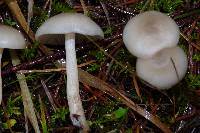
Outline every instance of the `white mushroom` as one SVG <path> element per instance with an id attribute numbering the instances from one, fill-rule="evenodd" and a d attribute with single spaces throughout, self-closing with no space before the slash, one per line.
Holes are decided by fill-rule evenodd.
<path id="1" fill-rule="evenodd" d="M 97 36 L 104 37 L 103 33 L 100 27 L 88 17 L 83 15 L 84 14 L 72 13 L 64 13 L 54 16 L 49 19 L 37 30 L 36 35 L 36 39 L 43 43 L 54 43 L 58 40 L 56 39 L 59 35 L 59 40 L 62 34 L 65 38 L 65 42 L 66 55 L 66 59 L 67 81 L 67 96 L 70 113 L 70 115 L 73 125 L 83 128 L 83 130 L 89 130 L 89 128 L 86 122 L 86 121 L 82 104 L 79 93 L 79 86 L 78 75 L 77 64 L 75 48 L 75 33 L 76 33 L 93 36 Z"/>
<path id="2" fill-rule="evenodd" d="M 154 56 L 152 58 L 148 59 L 146 59 L 138 58 L 136 64 L 136 72 L 139 77 L 150 84 L 158 89 L 166 89 L 170 88 L 176 84 L 183 78 L 186 73 L 187 69 L 187 57 L 183 50 L 181 48 L 177 47 L 172 47 L 174 48 L 167 48 L 160 51 Z"/>
<path id="3" fill-rule="evenodd" d="M 160 12 L 154 11 L 147 11 L 136 16 L 129 20 L 124 29 L 123 34 L 123 40 L 129 52 L 137 57 L 144 58 L 148 58 L 164 48 L 168 48 L 176 46 L 178 44 L 179 36 L 179 29 L 175 21 L 168 16 Z"/>
<path id="4" fill-rule="evenodd" d="M 24 49 L 26 46 L 24 38 L 22 34 L 17 30 L 11 27 L 3 25 L 0 25 L 0 103 L 1 105 L 2 97 L 2 86 L 1 69 L 1 60 L 3 52 L 4 47 L 5 48 L 14 49 Z"/>

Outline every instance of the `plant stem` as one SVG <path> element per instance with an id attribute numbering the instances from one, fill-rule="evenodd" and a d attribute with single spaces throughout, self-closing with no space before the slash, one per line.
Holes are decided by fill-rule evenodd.
<path id="1" fill-rule="evenodd" d="M 40 133 L 40 132 L 37 119 L 35 114 L 33 102 L 31 98 L 31 94 L 30 93 L 25 79 L 25 75 L 24 74 L 20 74 L 16 73 L 17 78 L 20 85 L 22 98 L 23 99 L 24 111 L 29 119 L 36 133 Z M 21 63 L 20 62 L 20 61 L 17 55 L 13 49 L 12 53 L 10 50 L 11 59 L 12 57 L 12 62 L 13 66 L 15 66 Z"/>
<path id="2" fill-rule="evenodd" d="M 76 55 L 75 46 L 75 33 L 65 34 L 65 41 L 66 57 L 66 61 L 67 79 L 67 96 L 69 108 L 70 113 L 70 117 L 72 121 L 73 125 L 77 126 L 83 129 L 83 133 L 84 131 L 86 132 L 89 130 L 84 113 L 81 100 L 79 93 L 79 87 L 78 72 Z"/>

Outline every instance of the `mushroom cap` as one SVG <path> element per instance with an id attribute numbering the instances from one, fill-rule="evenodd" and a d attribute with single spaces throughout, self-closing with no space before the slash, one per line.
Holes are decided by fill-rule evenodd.
<path id="1" fill-rule="evenodd" d="M 164 48 L 168 48 L 176 46 L 178 44 L 179 36 L 180 32 L 178 27 L 174 20 L 172 19 L 168 16 L 160 12 L 156 11 L 147 11 L 136 16 L 129 20 L 124 29 L 123 34 L 123 40 L 129 52 L 137 57 L 144 58 L 148 58 L 152 56 L 157 52 Z"/>
<path id="2" fill-rule="evenodd" d="M 9 26 L 4 25 L 0 25 L 0 48 L 18 49 L 24 49 L 26 46 L 25 40 L 22 34 L 17 30 Z"/>
<path id="3" fill-rule="evenodd" d="M 153 57 L 149 59 L 146 59 L 138 58 L 136 64 L 136 72 L 138 76 L 139 77 L 151 85 L 159 89 L 166 89 L 170 88 L 180 81 L 184 76 L 186 74 L 187 68 L 187 57 L 183 50 L 181 48 L 177 47 L 172 47 L 174 48 L 168 48 L 164 49 L 159 52 Z"/>
<path id="4" fill-rule="evenodd" d="M 64 44 L 64 34 L 71 33 L 77 33 L 92 36 L 98 36 L 103 38 L 104 36 L 102 29 L 93 21 L 88 17 L 82 14 L 78 13 L 62 13 L 57 15 L 56 15 L 48 19 L 45 23 L 40 26 L 36 33 L 36 39 L 44 43 L 51 44 L 59 43 Z"/>

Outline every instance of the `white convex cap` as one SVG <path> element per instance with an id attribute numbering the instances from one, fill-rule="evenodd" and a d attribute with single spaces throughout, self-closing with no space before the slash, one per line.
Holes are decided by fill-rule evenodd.
<path id="1" fill-rule="evenodd" d="M 65 44 L 66 56 L 66 63 L 67 83 L 66 88 L 68 104 L 70 113 L 70 117 L 74 126 L 80 127 L 80 129 L 85 131 L 79 131 L 82 132 L 89 131 L 89 127 L 86 121 L 79 92 L 79 87 L 78 74 L 77 63 L 75 47 L 75 33 L 84 34 L 84 35 L 104 37 L 103 32 L 99 26 L 93 21 L 88 17 L 82 14 L 74 13 L 62 13 L 48 19 L 45 23 L 40 26 L 36 33 L 36 39 L 37 39 L 41 42 L 48 44 Z M 74 117 L 75 113 L 78 117 Z"/>
<path id="2" fill-rule="evenodd" d="M 139 77 L 150 84 L 158 89 L 167 89 L 173 86 L 179 82 L 184 76 L 186 74 L 187 68 L 187 57 L 183 50 L 181 48 L 177 47 L 172 47 L 174 48 L 168 48 L 164 49 L 159 52 L 153 57 L 149 59 L 146 59 L 138 58 L 136 64 L 136 72 L 138 76 Z"/>
<path id="3" fill-rule="evenodd" d="M 168 48 L 176 46 L 178 44 L 179 36 L 180 32 L 178 27 L 174 20 L 172 19 L 168 16 L 160 12 L 156 11 L 147 11 L 136 16 L 129 20 L 124 29 L 123 34 L 123 40 L 129 52 L 137 57 L 144 58 L 148 58 L 152 56 L 157 52 L 164 48 Z"/>
<path id="4" fill-rule="evenodd" d="M 42 25 L 39 28 L 36 33 L 36 39 L 37 39 L 41 42 L 49 44 L 55 44 L 57 43 L 62 44 L 60 43 L 64 44 L 64 34 L 71 33 L 77 33 L 85 35 L 94 36 L 99 36 L 103 38 L 104 36 L 103 32 L 99 26 L 93 21 L 88 17 L 82 14 L 76 13 L 61 13 L 50 18 Z M 62 39 L 62 41 L 58 40 L 55 39 Z"/>
<path id="5" fill-rule="evenodd" d="M 3 25 L 0 24 L 0 48 L 18 49 L 23 49 L 27 46 L 26 45 L 23 35 L 17 30 L 9 26 Z"/>

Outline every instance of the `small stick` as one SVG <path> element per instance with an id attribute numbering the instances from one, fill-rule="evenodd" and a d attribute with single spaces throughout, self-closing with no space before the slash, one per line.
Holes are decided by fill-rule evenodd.
<path id="1" fill-rule="evenodd" d="M 181 33 L 181 35 L 187 42 L 198 50 L 200 51 L 200 46 L 199 46 L 196 44 L 192 42 L 191 42 L 190 38 L 189 38 L 181 32 L 180 35 Z"/>
<path id="2" fill-rule="evenodd" d="M 144 117 L 148 120 L 150 121 L 158 127 L 165 133 L 172 133 L 172 131 L 164 124 L 155 116 L 150 113 L 146 110 L 142 108 L 136 104 L 131 100 L 125 96 L 116 89 L 111 86 L 105 82 L 98 78 L 94 76 L 93 76 L 79 68 L 79 81 L 83 83 L 83 84 L 87 84 L 92 87 L 96 88 L 102 91 L 107 93 L 107 94 L 112 96 L 119 100 L 119 99 L 130 108 L 139 114 Z"/>
<path id="3" fill-rule="evenodd" d="M 64 68 L 49 69 L 39 70 L 21 70 L 17 71 L 17 73 L 21 73 L 25 74 L 30 73 L 44 73 L 55 72 L 66 71 L 66 68 L 62 67 Z M 82 67 L 90 64 L 96 61 L 93 60 L 79 65 L 78 66 L 78 67 Z"/>
<path id="4" fill-rule="evenodd" d="M 24 63 L 22 63 L 13 67 L 10 68 L 3 71 L 2 71 L 1 75 L 4 76 L 5 76 L 11 73 L 14 73 L 20 70 L 27 69 L 34 66 L 34 65 L 43 64 L 50 62 L 55 61 L 64 57 L 65 55 L 65 51 L 59 51 L 61 52 L 56 52 L 56 53 L 41 57 L 39 57 L 31 61 Z"/>
<path id="5" fill-rule="evenodd" d="M 82 6 L 84 14 L 85 15 L 87 16 L 88 12 L 87 8 L 83 0 L 80 0 L 80 2 Z"/>

